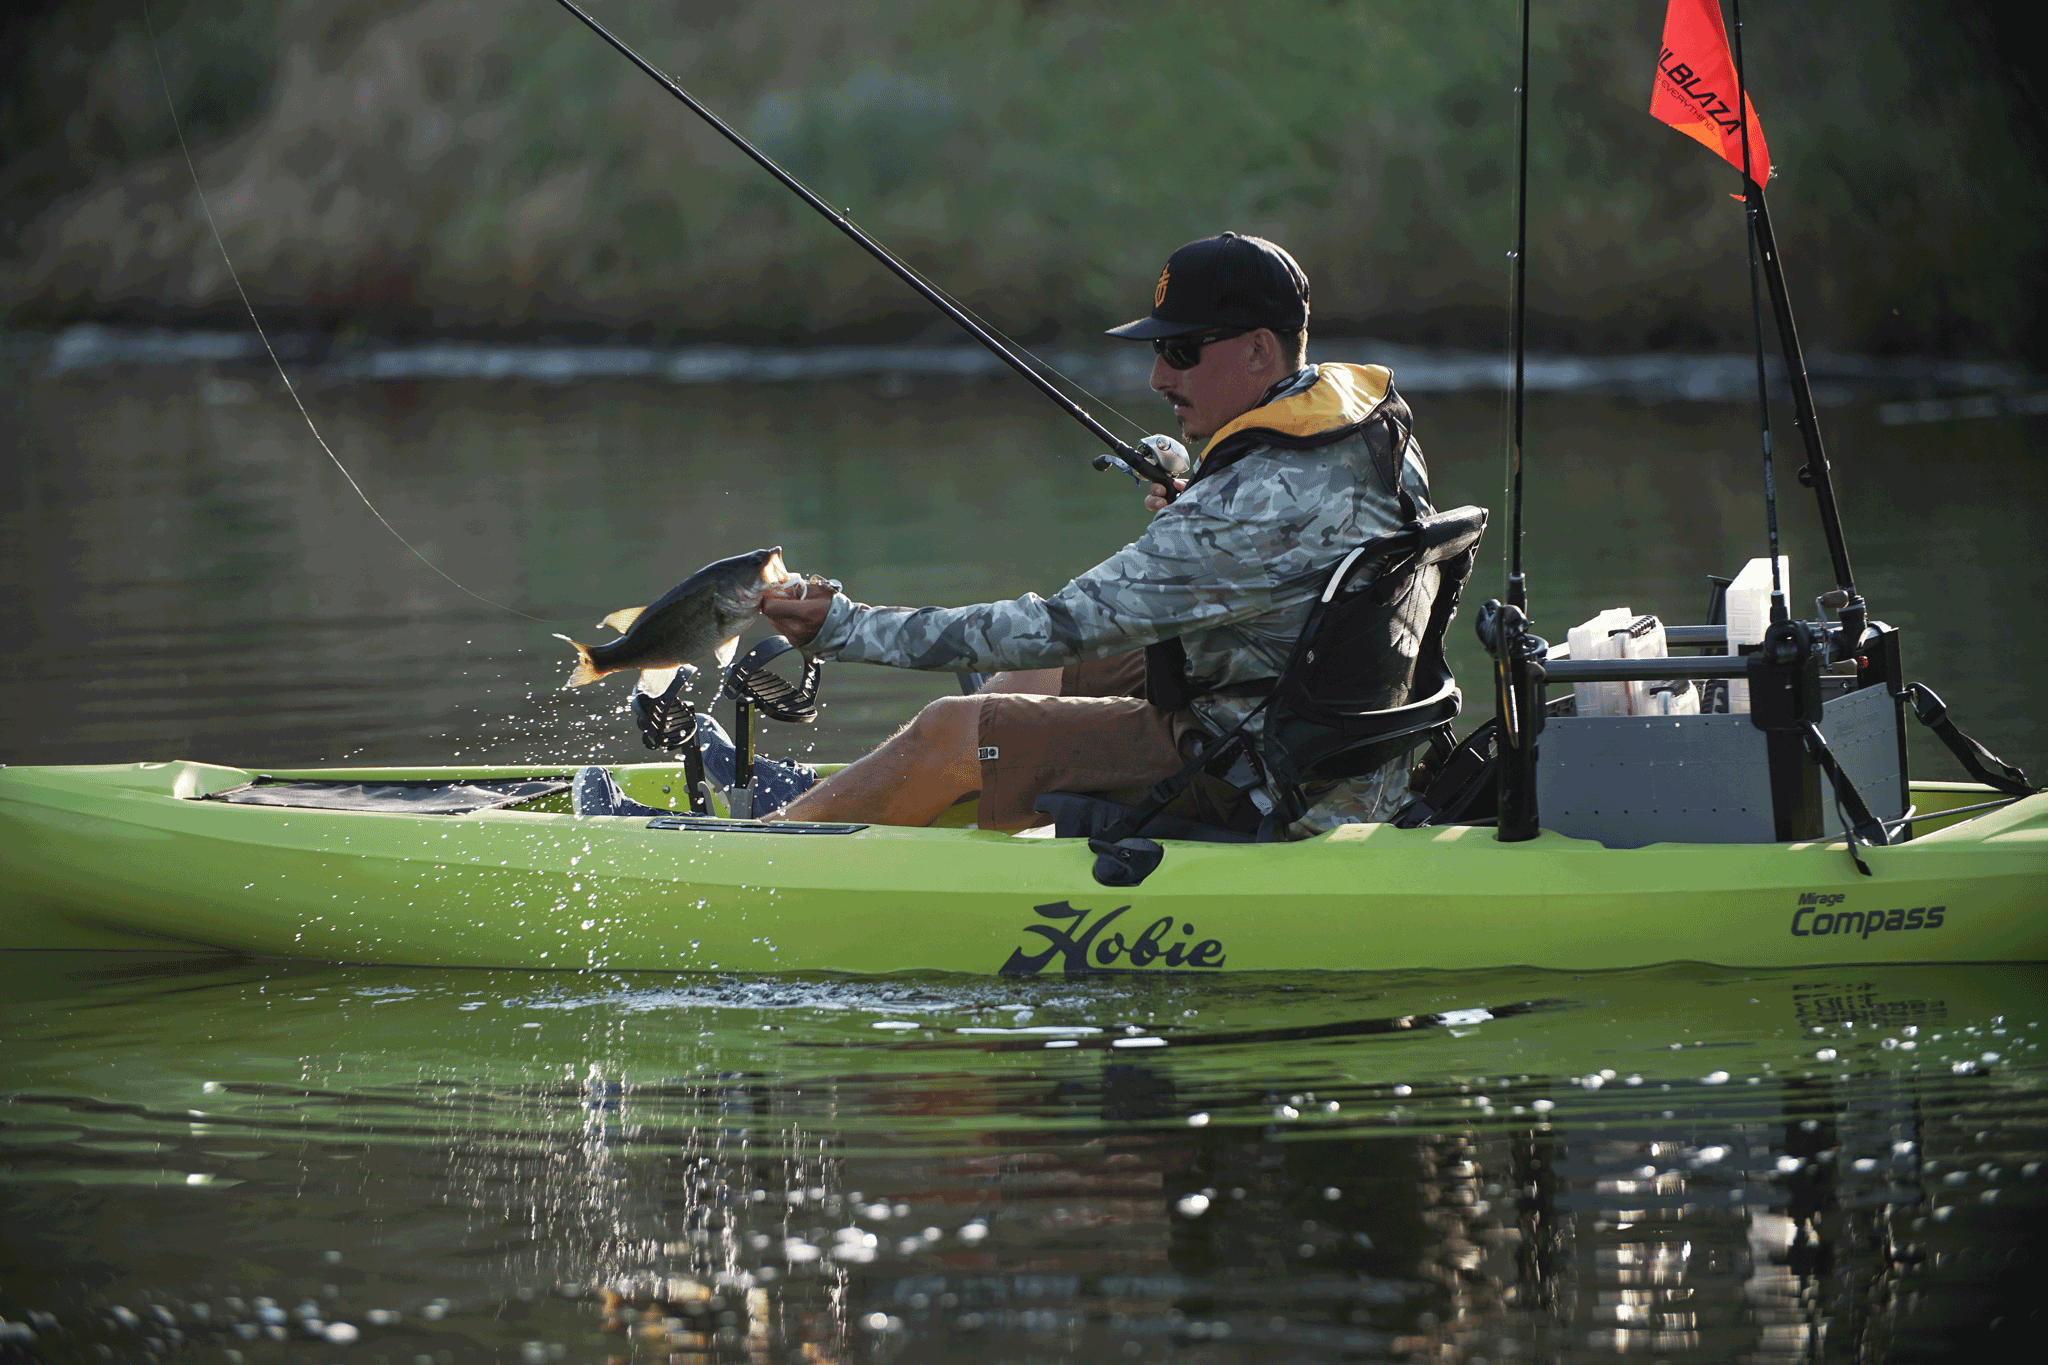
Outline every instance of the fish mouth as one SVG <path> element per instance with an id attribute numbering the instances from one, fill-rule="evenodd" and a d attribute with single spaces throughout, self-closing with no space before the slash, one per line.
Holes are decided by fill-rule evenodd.
<path id="1" fill-rule="evenodd" d="M 759 610 L 763 601 L 780 585 L 796 581 L 798 576 L 788 570 L 782 558 L 780 546 L 755 553 L 760 559 L 756 578 L 750 581 L 742 579 L 735 587 L 739 603 L 744 610 Z"/>

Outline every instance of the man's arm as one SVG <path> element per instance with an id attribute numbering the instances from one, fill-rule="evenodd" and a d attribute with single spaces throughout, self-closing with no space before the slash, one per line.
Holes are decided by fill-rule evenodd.
<path id="1" fill-rule="evenodd" d="M 1312 592 L 1313 564 L 1274 564 L 1257 542 L 1270 539 L 1271 527 L 1256 537 L 1235 509 L 1185 498 L 1155 520 L 1141 539 L 1077 578 L 1049 600 L 1032 593 L 1011 601 L 954 608 L 870 607 L 836 595 L 827 602 L 770 598 L 764 608 L 778 629 L 814 656 L 929 670 L 1009 670 L 1059 667 L 1142 646 L 1195 629 L 1213 628 L 1267 613 L 1289 596 Z"/>
<path id="2" fill-rule="evenodd" d="M 832 604 L 832 594 L 819 594 L 797 582 L 779 589 L 771 587 L 763 603 L 763 613 L 778 632 L 799 648 L 807 647 L 823 627 Z M 979 690 L 983 692 L 1016 692 L 1040 695 L 1059 695 L 1058 668 L 1028 670 L 1007 670 L 992 677 Z M 1152 483 L 1143 500 L 1144 506 L 1156 515 L 1171 503 L 1167 487 Z M 1177 495 L 1188 487 L 1188 479 L 1172 479 L 1172 493 Z M 813 578 L 813 587 L 825 580 Z"/>

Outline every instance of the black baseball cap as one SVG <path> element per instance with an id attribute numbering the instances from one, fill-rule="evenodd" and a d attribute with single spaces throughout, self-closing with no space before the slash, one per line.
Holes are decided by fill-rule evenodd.
<path id="1" fill-rule="evenodd" d="M 1227 328 L 1252 329 L 1265 326 L 1281 333 L 1303 330 L 1308 320 L 1310 289 L 1305 273 L 1287 251 L 1266 239 L 1229 232 L 1185 244 L 1171 255 L 1157 282 L 1151 315 L 1107 330 L 1106 335 L 1139 340 L 1174 338 Z"/>

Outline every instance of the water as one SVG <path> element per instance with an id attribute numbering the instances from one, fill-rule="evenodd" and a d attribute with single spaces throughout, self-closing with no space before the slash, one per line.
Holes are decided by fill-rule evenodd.
<path id="1" fill-rule="evenodd" d="M 264 369 L 229 356 L 189 365 L 144 365 L 148 348 L 87 365 L 89 347 L 60 341 L 0 367 L 9 496 L 0 499 L 0 573 L 14 590 L 0 604 L 0 760 L 19 763 L 195 758 L 245 765 L 626 759 L 645 755 L 618 707 L 624 681 L 561 693 L 571 655 L 551 633 L 586 634 L 606 611 L 648 601 L 708 559 L 779 542 L 793 567 L 840 578 L 861 601 L 952 604 L 1052 589 L 1141 532 L 1145 515 L 1127 481 L 1088 471 L 1086 436 L 1014 381 L 890 369 L 771 382 L 356 380 L 342 363 L 305 362 L 306 400 L 336 452 L 396 529 L 480 602 L 417 559 L 367 512 Z M 2048 469 L 2033 454 L 2048 415 L 1893 424 L 1886 409 L 1999 377 L 1995 368 L 1840 363 L 1825 416 L 1858 580 L 1878 617 L 1905 628 L 1908 670 L 1944 694 L 1961 726 L 2016 763 L 2048 767 L 2037 678 L 2048 668 L 2048 638 L 2024 625 L 2035 586 L 2048 577 Z M 1763 545 L 1753 409 L 1620 382 L 1672 369 L 1658 358 L 1558 365 L 1560 389 L 1531 399 L 1528 563 L 1538 624 L 1553 637 L 1610 605 L 1701 620 L 1708 573 L 1732 574 Z M 1500 591 L 1501 397 L 1471 388 L 1466 357 L 1402 355 L 1440 507 L 1477 501 L 1497 514 L 1472 597 Z M 771 737 L 782 749 L 844 759 L 875 743 L 953 679 L 845 665 L 828 671 L 821 724 Z M 1814 513 L 1789 455 L 1779 463 L 1796 607 L 1831 585 Z M 1158 401 L 1106 373 L 1106 398 L 1149 428 Z M 1962 777 L 1940 746 L 1915 733 L 1913 760 L 1920 776 Z M 1452 632 L 1453 662 L 1467 679 L 1484 677 L 1481 652 L 1462 621 Z M 1781 412 L 1780 451 L 1797 447 Z"/>
<path id="2" fill-rule="evenodd" d="M 696 1360 L 1590 1360 L 1622 1355 L 1670 1361 L 2011 1359 L 2039 1335 L 2038 1238 L 2048 1200 L 2039 967 L 1740 974 L 1686 966 L 1590 977 L 1534 972 L 1352 976 L 1279 982 L 655 979 L 12 954 L 0 960 L 0 1036 L 8 1040 L 0 1120 L 0 1310 L 42 1360 L 384 1362 Z"/>
<path id="3" fill-rule="evenodd" d="M 762 979 L 360 969 L 136 956 L 0 953 L 0 1356 L 58 1361 L 462 1365 L 493 1361 L 1096 1361 L 2013 1359 L 2037 1340 L 2048 976 L 2036 966 L 1739 974 L 1688 966 L 1608 975 L 1508 972 L 1201 982 Z M 561 693 L 569 655 L 550 635 L 651 597 L 707 559 L 768 542 L 871 602 L 962 602 L 1056 587 L 1143 527 L 1133 489 L 1085 469 L 1086 441 L 1010 383 L 889 369 L 725 385 L 615 376 L 559 384 L 418 377 L 371 383 L 308 363 L 307 403 L 385 517 L 488 606 L 427 569 L 373 520 L 260 370 L 231 355 L 180 365 L 51 364 L 23 351 L 0 387 L 9 494 L 0 500 L 1 760 L 18 763 L 198 758 L 252 765 L 641 757 L 615 686 Z M 2048 768 L 2038 692 L 2048 646 L 2025 622 L 2048 552 L 2042 418 L 2013 403 L 1976 420 L 1891 420 L 1887 406 L 1950 401 L 1940 387 L 1862 379 L 1826 411 L 1861 586 L 1965 728 L 2017 763 Z M 1706 582 L 1761 550 L 1750 411 L 1602 381 L 1540 394 L 1532 403 L 1530 567 L 1539 621 L 1552 635 L 1610 605 L 1698 620 Z M 1499 503 L 1499 395 L 1448 383 L 1414 392 L 1440 504 Z M 821 724 L 773 737 L 782 750 L 843 758 L 874 742 L 953 680 L 845 666 L 829 669 Z M 1797 601 L 1823 588 L 1818 531 L 1783 463 Z M 1917 734 L 1920 775 L 1961 775 Z M 1453 659 L 1467 679 L 1484 676 L 1462 623 Z"/>

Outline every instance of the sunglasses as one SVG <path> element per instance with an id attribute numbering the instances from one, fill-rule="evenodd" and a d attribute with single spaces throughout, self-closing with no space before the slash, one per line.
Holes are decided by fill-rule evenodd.
<path id="1" fill-rule="evenodd" d="M 1191 370 L 1200 363 L 1202 350 L 1207 344 L 1244 335 L 1247 329 L 1228 329 L 1186 337 L 1153 339 L 1155 354 L 1170 368 L 1177 371 Z"/>

